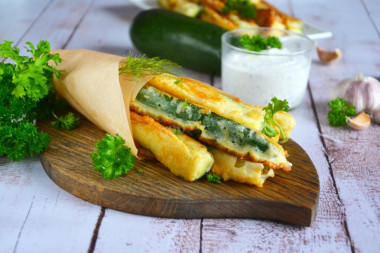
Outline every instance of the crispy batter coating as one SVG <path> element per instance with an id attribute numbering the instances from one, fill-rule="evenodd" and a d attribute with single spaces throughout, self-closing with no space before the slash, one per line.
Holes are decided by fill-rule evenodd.
<path id="1" fill-rule="evenodd" d="M 141 116 L 134 112 L 131 112 L 131 121 L 134 140 L 140 145 L 153 153 L 157 160 L 169 168 L 172 173 L 183 178 L 188 181 L 194 181 L 209 171 L 214 161 L 212 155 L 207 150 L 205 146 L 189 137 L 184 134 L 174 134 L 172 129 L 165 127 L 147 116 Z"/>

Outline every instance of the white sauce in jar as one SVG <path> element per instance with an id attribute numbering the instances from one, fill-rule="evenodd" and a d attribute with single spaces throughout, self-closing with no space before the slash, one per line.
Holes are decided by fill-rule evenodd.
<path id="1" fill-rule="evenodd" d="M 291 109 L 301 104 L 306 90 L 311 63 L 310 54 L 291 54 L 289 50 L 272 48 L 268 50 L 261 51 L 260 54 L 249 53 L 236 50 L 232 50 L 222 56 L 222 89 L 240 98 L 243 102 L 255 105 L 267 105 L 274 96 L 281 100 L 286 99 Z"/>

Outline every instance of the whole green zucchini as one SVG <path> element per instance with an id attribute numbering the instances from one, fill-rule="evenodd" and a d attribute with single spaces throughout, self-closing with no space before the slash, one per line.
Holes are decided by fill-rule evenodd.
<path id="1" fill-rule="evenodd" d="M 158 9 L 153 9 L 139 13 L 134 20 L 130 29 L 130 36 L 135 47 L 143 53 L 151 57 L 157 57 L 170 60 L 184 67 L 208 74 L 215 74 L 219 75 L 221 70 L 221 36 L 226 30 L 215 25 L 168 10 Z"/>

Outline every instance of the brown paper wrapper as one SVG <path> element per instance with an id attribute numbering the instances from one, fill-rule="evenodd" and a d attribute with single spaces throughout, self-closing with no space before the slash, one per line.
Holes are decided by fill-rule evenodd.
<path id="1" fill-rule="evenodd" d="M 133 140 L 131 126 L 129 106 L 130 101 L 134 99 L 139 91 L 153 76 L 151 75 L 143 75 L 137 82 L 134 76 L 125 74 L 119 75 L 119 68 L 125 59 L 124 57 L 87 50 L 81 49 L 73 50 L 52 50 L 52 53 L 58 53 L 63 60 L 56 68 L 60 70 L 64 70 L 60 79 L 54 78 L 54 85 L 59 95 L 66 99 L 69 104 L 97 126 L 112 135 L 118 134 L 126 141 L 126 145 L 130 148 L 133 155 L 137 156 L 137 149 Z"/>

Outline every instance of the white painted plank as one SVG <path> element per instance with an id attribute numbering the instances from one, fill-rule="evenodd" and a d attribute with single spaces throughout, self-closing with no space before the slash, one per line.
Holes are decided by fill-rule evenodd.
<path id="1" fill-rule="evenodd" d="M 99 236 L 96 245 L 95 252 L 199 252 L 200 242 L 200 220 L 183 220 L 173 219 L 155 218 L 119 212 L 111 209 L 107 209 L 99 232 Z"/>
<path id="2" fill-rule="evenodd" d="M 175 252 L 179 251 L 190 252 L 199 251 L 200 237 L 200 220 L 188 220 L 166 219 L 154 218 L 122 213 L 108 209 L 106 209 L 105 214 L 100 227 L 98 238 L 95 248 L 95 252 L 116 252 L 120 251 L 143 252 Z M 102 1 L 94 1 L 94 3 L 92 7 L 73 36 L 66 48 L 83 48 L 95 50 L 118 55 L 127 55 L 129 51 L 137 52 L 131 43 L 129 36 L 129 27 L 133 17 L 141 10 L 133 6 L 129 5 L 124 0 Z M 184 70 L 184 72 L 194 78 L 210 80 L 209 76 L 200 74 L 189 70 Z"/>
<path id="3" fill-rule="evenodd" d="M 373 21 L 374 24 L 376 28 L 378 34 L 380 35 L 380 1 L 374 0 L 365 0 L 363 1 L 366 7 L 366 10 Z"/>
<path id="4" fill-rule="evenodd" d="M 316 220 L 310 228 L 303 228 L 280 224 L 273 222 L 235 219 L 229 220 L 217 220 L 205 219 L 203 222 L 202 239 L 202 250 L 206 252 L 296 252 L 345 252 L 350 251 L 350 243 L 348 237 L 345 233 L 344 222 L 344 215 L 333 185 L 333 180 L 331 177 L 328 164 L 324 155 L 324 149 L 320 140 L 319 133 L 313 111 L 309 94 L 307 93 L 301 106 L 291 112 L 295 117 L 297 124 L 296 128 L 292 131 L 292 138 L 304 148 L 311 158 L 317 169 L 319 175 L 320 185 L 320 191 L 319 210 Z M 287 10 L 289 14 L 291 9 L 287 1 L 271 1 L 274 5 L 282 10 Z M 313 63 L 312 72 L 315 64 Z M 216 82 L 220 82 L 219 78 Z"/>
<path id="5" fill-rule="evenodd" d="M 50 0 L 36 0 L 32 1 L 24 0 L 2 0 L 0 3 L 0 40 L 1 44 L 5 40 L 17 42 L 27 30 L 30 26 L 40 15 L 44 11 L 45 7 L 49 4 Z"/>
<path id="6" fill-rule="evenodd" d="M 380 72 L 380 41 L 379 36 L 371 21 L 368 17 L 362 1 L 356 0 L 350 1 L 321 1 L 307 4 L 303 1 L 297 1 L 295 5 L 295 11 L 300 14 L 301 18 L 314 17 L 315 22 L 324 27 L 329 27 L 334 31 L 334 36 L 331 40 L 320 41 L 320 45 L 332 48 L 340 48 L 343 52 L 343 58 L 339 63 L 328 66 L 314 64 L 311 76 L 311 88 L 316 103 L 316 107 L 323 134 L 326 138 L 327 149 L 339 195 L 343 205 L 343 210 L 346 217 L 347 225 L 353 246 L 357 250 L 363 252 L 380 252 L 380 200 L 379 196 L 380 190 L 380 171 L 376 168 L 380 167 L 379 155 L 380 151 L 379 143 L 380 135 L 380 126 L 373 125 L 367 130 L 362 132 L 346 129 L 336 129 L 329 126 L 327 120 L 328 109 L 327 105 L 329 92 L 336 83 L 344 78 L 354 77 L 357 73 L 378 76 Z M 378 5 L 378 1 L 367 1 L 368 6 Z M 317 13 L 324 13 L 323 18 L 316 18 Z M 335 15 L 325 15 L 330 13 Z"/>
<path id="7" fill-rule="evenodd" d="M 74 32 L 82 17 L 90 7 L 91 3 L 91 0 L 78 0 L 74 2 L 69 0 L 61 0 L 57 1 L 53 1 L 45 11 L 39 18 L 36 23 L 32 26 L 19 43 L 21 52 L 26 54 L 26 50 L 23 47 L 28 40 L 34 44 L 36 44 L 42 40 L 48 40 L 50 43 L 51 49 L 58 48 L 62 48 Z"/>
<path id="8" fill-rule="evenodd" d="M 65 192 L 53 183 L 46 174 L 37 158 L 29 159 L 17 163 L 13 163 L 2 157 L 0 161 L 0 169 L 1 173 L 0 184 L 0 252 L 52 252 L 87 251 L 98 216 L 100 208 L 77 198 Z M 28 19 L 16 21 L 28 28 L 28 32 L 21 38 L 18 29 L 14 30 L 13 38 L 16 42 L 20 40 L 19 47 L 23 47 L 26 40 L 35 43 L 43 39 L 49 40 L 52 45 L 62 46 L 69 37 L 76 24 L 85 11 L 88 1 L 77 1 L 75 5 L 70 6 L 68 1 L 55 1 L 49 5 L 39 18 L 35 21 Z M 34 13 L 36 9 L 23 9 Z M 19 27 L 21 24 L 16 23 L 14 27 Z M 29 26 L 23 23 L 29 22 Z M 28 7 L 29 3 L 24 5 Z"/>
<path id="9" fill-rule="evenodd" d="M 37 158 L 28 159 L 19 163 L 13 163 L 2 157 L 0 160 L 1 167 L 0 192 L 0 252 L 54 252 L 87 251 L 88 246 L 92 236 L 92 232 L 98 216 L 99 208 L 87 202 L 83 201 L 64 191 L 54 184 L 46 174 Z"/>

